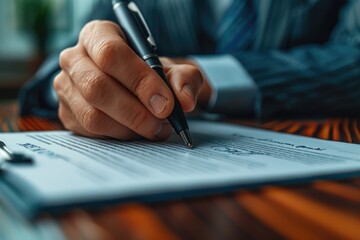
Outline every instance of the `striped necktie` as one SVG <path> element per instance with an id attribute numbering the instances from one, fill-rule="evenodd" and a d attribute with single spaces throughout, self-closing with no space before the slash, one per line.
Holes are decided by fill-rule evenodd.
<path id="1" fill-rule="evenodd" d="M 252 0 L 233 0 L 232 4 L 226 12 L 223 18 L 220 23 L 219 34 L 217 49 L 217 53 L 229 53 L 235 50 L 245 50 L 250 48 L 255 36 L 256 15 L 252 5 Z"/>

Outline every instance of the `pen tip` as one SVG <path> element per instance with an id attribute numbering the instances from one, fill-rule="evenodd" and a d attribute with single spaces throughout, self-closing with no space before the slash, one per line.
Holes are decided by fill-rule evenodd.
<path id="1" fill-rule="evenodd" d="M 185 144 L 185 145 L 191 149 L 193 148 L 193 146 L 190 134 L 188 130 L 187 129 L 185 130 L 180 131 L 180 135 L 183 140 Z"/>

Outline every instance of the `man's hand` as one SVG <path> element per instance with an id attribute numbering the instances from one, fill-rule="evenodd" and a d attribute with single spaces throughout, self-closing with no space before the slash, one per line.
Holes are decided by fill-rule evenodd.
<path id="1" fill-rule="evenodd" d="M 55 79 L 54 86 L 59 98 L 59 117 L 66 128 L 76 133 L 87 136 L 100 138 L 109 137 L 125 140 L 135 139 L 141 136 L 151 140 L 162 140 L 169 137 L 172 130 L 171 126 L 166 119 L 172 111 L 174 104 L 174 99 L 170 90 L 161 78 L 139 58 L 127 44 L 123 32 L 116 24 L 106 21 L 94 21 L 87 24 L 81 31 L 78 44 L 71 48 L 64 50 L 60 56 L 60 65 L 62 70 Z M 195 108 L 197 100 L 203 81 L 200 71 L 195 67 L 191 65 L 172 64 L 171 60 L 163 59 L 165 71 L 175 93 L 185 112 L 190 112 Z"/>

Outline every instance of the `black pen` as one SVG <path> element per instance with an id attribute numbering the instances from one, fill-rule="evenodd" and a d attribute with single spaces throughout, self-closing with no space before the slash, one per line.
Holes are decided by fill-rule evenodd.
<path id="1" fill-rule="evenodd" d="M 174 108 L 168 119 L 177 134 L 180 135 L 184 142 L 189 148 L 193 147 L 186 118 L 181 106 L 174 93 L 164 73 L 163 67 L 156 52 L 156 45 L 153 37 L 139 9 L 135 3 L 127 0 L 112 0 L 113 9 L 121 27 L 126 36 L 130 46 L 139 57 L 140 57 L 161 77 L 171 90 L 174 96 L 175 102 Z"/>

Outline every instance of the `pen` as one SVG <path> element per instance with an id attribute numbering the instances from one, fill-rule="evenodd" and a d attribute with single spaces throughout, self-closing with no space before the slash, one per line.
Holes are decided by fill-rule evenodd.
<path id="1" fill-rule="evenodd" d="M 174 108 L 168 119 L 176 133 L 181 136 L 186 146 L 192 148 L 193 146 L 186 118 L 181 106 L 174 93 L 164 73 L 163 67 L 156 52 L 156 44 L 141 12 L 135 3 L 128 0 L 112 0 L 113 10 L 126 36 L 130 46 L 138 56 L 142 58 L 147 64 L 150 67 L 159 75 L 168 86 L 172 92 L 175 100 Z"/>
<path id="2" fill-rule="evenodd" d="M 0 141 L 0 160 L 1 158 L 0 165 L 0 169 L 3 169 L 5 164 L 5 163 L 22 164 L 29 164 L 33 163 L 33 159 L 23 154 L 19 153 L 14 153 L 6 146 L 4 142 Z"/>

